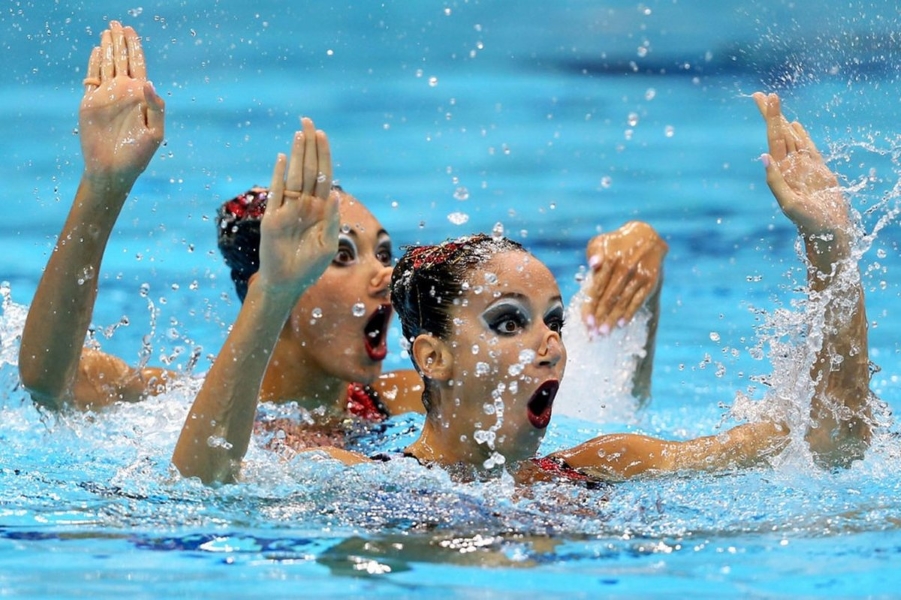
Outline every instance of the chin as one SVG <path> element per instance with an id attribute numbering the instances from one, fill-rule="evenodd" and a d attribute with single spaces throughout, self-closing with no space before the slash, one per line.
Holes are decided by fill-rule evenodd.
<path id="1" fill-rule="evenodd" d="M 379 361 L 379 363 L 362 366 L 352 367 L 345 370 L 339 376 L 346 381 L 356 383 L 367 385 L 371 384 L 378 379 L 382 372 L 382 365 Z"/>
<path id="2" fill-rule="evenodd" d="M 521 436 L 518 443 L 512 448 L 498 448 L 497 451 L 504 456 L 508 465 L 512 465 L 535 457 L 538 451 L 543 435 L 536 440 L 531 434 L 528 438 Z"/>

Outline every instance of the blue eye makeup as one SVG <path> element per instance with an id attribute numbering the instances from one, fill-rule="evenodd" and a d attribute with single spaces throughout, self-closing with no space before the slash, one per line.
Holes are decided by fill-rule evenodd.
<path id="1" fill-rule="evenodd" d="M 565 326 L 565 312 L 562 304 L 557 304 L 546 313 L 544 317 L 544 322 L 548 328 L 562 335 L 564 324 Z"/>
<path id="2" fill-rule="evenodd" d="M 483 322 L 490 330 L 499 335 L 506 336 L 517 335 L 531 323 L 530 311 L 521 303 L 514 300 L 504 300 L 494 304 L 482 313 L 481 318 Z"/>
<path id="3" fill-rule="evenodd" d="M 375 255 L 379 262 L 386 266 L 391 266 L 393 256 L 392 245 L 390 237 L 385 236 L 380 239 L 375 251 Z"/>
<path id="4" fill-rule="evenodd" d="M 358 254 L 356 245 L 350 236 L 339 234 L 338 249 L 332 263 L 337 266 L 347 266 L 355 262 Z"/>

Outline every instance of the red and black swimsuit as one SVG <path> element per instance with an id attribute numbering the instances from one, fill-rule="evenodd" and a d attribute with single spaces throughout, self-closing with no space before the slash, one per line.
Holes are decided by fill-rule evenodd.
<path id="1" fill-rule="evenodd" d="M 370 386 L 357 383 L 352 383 L 348 385 L 347 402 L 347 412 L 352 415 L 362 420 L 374 422 L 381 422 L 387 419 L 390 415 L 379 397 L 377 392 Z"/>
<path id="2" fill-rule="evenodd" d="M 278 416 L 262 417 L 258 415 L 255 427 L 256 431 L 267 438 L 264 444 L 271 449 L 278 451 L 293 451 L 324 446 L 345 447 L 346 439 L 369 431 L 373 425 L 385 421 L 389 415 L 374 389 L 361 384 L 353 383 L 348 385 L 345 415 L 318 423 L 311 423 L 291 417 Z"/>
<path id="3" fill-rule="evenodd" d="M 541 477 L 535 477 L 536 480 L 559 481 L 568 482 L 584 486 L 589 489 L 596 489 L 606 487 L 608 483 L 594 478 L 568 465 L 562 458 L 551 456 L 530 459 L 530 463 L 541 473 Z"/>

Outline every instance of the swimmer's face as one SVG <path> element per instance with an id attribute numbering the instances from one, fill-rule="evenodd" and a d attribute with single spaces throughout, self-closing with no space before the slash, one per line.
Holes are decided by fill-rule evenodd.
<path id="1" fill-rule="evenodd" d="M 478 444 L 477 437 L 494 436 L 494 448 L 510 463 L 534 456 L 550 421 L 552 405 L 566 362 L 566 352 L 561 335 L 565 308 L 555 279 L 546 266 L 528 253 L 521 251 L 508 251 L 497 255 L 482 266 L 473 270 L 468 279 L 469 289 L 451 312 L 452 319 L 453 386 L 449 388 L 449 398 L 442 397 L 442 409 L 449 420 L 469 444 Z M 480 447 L 482 454 L 492 454 L 487 442 Z"/>
<path id="2" fill-rule="evenodd" d="M 303 353 L 326 374 L 346 381 L 370 383 L 381 373 L 382 362 L 387 354 L 387 331 L 392 312 L 388 292 L 392 267 L 392 246 L 390 237 L 376 218 L 355 198 L 342 192 L 339 207 L 340 224 L 338 250 L 331 264 L 316 283 L 305 292 L 292 312 L 290 322 L 296 343 L 302 344 Z"/>

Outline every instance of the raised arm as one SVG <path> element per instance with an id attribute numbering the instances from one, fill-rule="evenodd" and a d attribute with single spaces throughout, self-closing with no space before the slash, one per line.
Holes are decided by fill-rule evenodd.
<path id="1" fill-rule="evenodd" d="M 324 132 L 315 130 L 312 120 L 302 119 L 303 130 L 295 134 L 290 161 L 282 154 L 278 156 L 261 226 L 260 269 L 252 281 L 238 317 L 191 408 L 171 460 L 184 477 L 199 477 L 204 483 L 233 481 L 236 477 L 250 441 L 262 381 L 274 346 L 290 312 L 306 289 L 318 279 L 335 255 L 338 241 L 338 198 L 330 195 L 332 168 L 328 142 Z"/>
<path id="2" fill-rule="evenodd" d="M 821 337 L 809 375 L 815 387 L 811 401 L 810 424 L 804 435 L 817 462 L 827 468 L 845 466 L 862 456 L 870 441 L 869 376 L 866 316 L 859 272 L 852 251 L 853 232 L 848 205 L 834 174 L 829 169 L 801 124 L 788 122 L 782 114 L 778 96 L 755 94 L 754 98 L 766 122 L 769 152 L 761 157 L 766 168 L 768 185 L 785 215 L 796 225 L 806 247 L 808 292 L 812 305 L 822 308 L 815 338 Z M 553 455 L 570 467 L 599 478 L 617 480 L 635 476 L 687 470 L 718 470 L 754 465 L 782 450 L 789 441 L 787 424 L 764 421 L 740 425 L 721 434 L 684 441 L 667 441 L 635 434 L 604 435 Z"/>
<path id="3" fill-rule="evenodd" d="M 139 175 L 143 172 L 163 139 L 164 103 L 147 79 L 145 61 L 139 38 L 134 30 L 111 20 L 109 29 L 102 33 L 100 46 L 94 48 L 89 61 L 84 94 L 79 113 L 79 132 L 85 166 L 76 196 L 35 294 L 24 327 L 20 349 L 19 368 L 22 381 L 37 403 L 55 410 L 70 405 L 84 408 L 95 407 L 119 400 L 135 400 L 144 394 L 158 370 L 139 371 L 130 368 L 119 359 L 83 348 L 97 293 L 99 269 L 109 236 L 126 198 Z"/>
<path id="4" fill-rule="evenodd" d="M 815 388 L 811 402 L 810 427 L 805 435 L 811 450 L 820 464 L 827 467 L 842 466 L 862 457 L 870 441 L 870 375 L 868 355 L 867 325 L 863 291 L 856 259 L 851 252 L 854 235 L 847 201 L 834 173 L 828 168 L 806 130 L 797 122 L 789 123 L 782 113 L 778 95 L 755 93 L 754 98 L 766 122 L 769 153 L 762 156 L 767 174 L 767 183 L 785 215 L 796 225 L 806 249 L 808 292 L 813 305 L 821 307 L 822 317 L 814 332 L 822 338 L 810 372 Z"/>
<path id="5" fill-rule="evenodd" d="M 611 232 L 596 236 L 587 244 L 586 253 L 591 271 L 590 287 L 586 291 L 588 299 L 582 307 L 583 324 L 595 335 L 605 335 L 614 328 L 628 323 L 644 305 L 650 312 L 644 356 L 640 358 L 633 379 L 633 396 L 643 401 L 650 397 L 653 361 L 659 317 L 660 295 L 663 277 L 663 261 L 668 251 L 668 245 L 648 223 L 632 221 Z"/>

